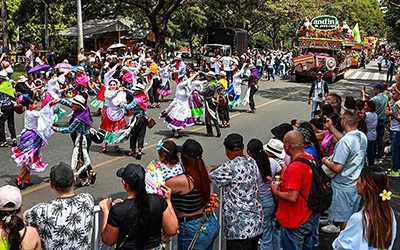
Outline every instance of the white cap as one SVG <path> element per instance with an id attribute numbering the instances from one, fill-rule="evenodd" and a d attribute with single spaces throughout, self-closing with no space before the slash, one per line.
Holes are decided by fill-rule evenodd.
<path id="1" fill-rule="evenodd" d="M 22 196 L 20 191 L 17 187 L 9 185 L 7 185 L 0 188 L 0 211 L 13 211 L 17 210 L 21 208 L 22 202 Z M 4 206 L 7 205 L 6 207 Z"/>

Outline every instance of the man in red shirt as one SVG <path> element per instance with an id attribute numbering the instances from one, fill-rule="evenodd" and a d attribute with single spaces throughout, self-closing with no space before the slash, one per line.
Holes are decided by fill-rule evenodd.
<path id="1" fill-rule="evenodd" d="M 284 250 L 289 249 L 313 249 L 312 238 L 313 232 L 317 224 L 317 214 L 308 208 L 307 204 L 312 182 L 312 170 L 306 163 L 295 161 L 297 159 L 302 158 L 313 161 L 314 157 L 304 151 L 304 140 L 301 134 L 296 131 L 289 131 L 284 138 L 284 148 L 286 153 L 291 157 L 292 161 L 283 174 L 281 184 L 272 182 L 271 187 L 272 192 L 278 200 L 278 208 L 276 214 L 277 219 L 281 226 L 282 246 Z"/>

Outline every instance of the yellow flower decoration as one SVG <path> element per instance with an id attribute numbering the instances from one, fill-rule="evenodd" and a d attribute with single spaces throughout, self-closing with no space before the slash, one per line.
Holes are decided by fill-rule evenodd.
<path id="1" fill-rule="evenodd" d="M 392 192 L 390 191 L 383 190 L 382 194 L 381 192 L 380 195 L 382 197 L 382 201 L 388 200 L 392 200 L 391 199 Z"/>

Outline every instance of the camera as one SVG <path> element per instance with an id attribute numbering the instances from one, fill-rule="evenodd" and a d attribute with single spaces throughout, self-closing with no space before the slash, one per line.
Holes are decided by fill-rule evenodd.
<path id="1" fill-rule="evenodd" d="M 323 94 L 321 93 L 319 93 L 318 96 L 319 98 L 323 98 Z"/>

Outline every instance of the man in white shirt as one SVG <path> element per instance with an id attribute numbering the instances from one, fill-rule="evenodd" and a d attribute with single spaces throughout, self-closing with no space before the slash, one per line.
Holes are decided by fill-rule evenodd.
<path id="1" fill-rule="evenodd" d="M 231 56 L 230 56 L 228 52 L 219 60 L 222 64 L 222 70 L 226 72 L 226 78 L 228 81 L 228 83 L 230 83 L 232 82 L 232 78 L 233 74 L 232 75 L 233 69 L 232 64 L 233 66 L 233 60 Z"/>
<path id="2" fill-rule="evenodd" d="M 32 50 L 34 50 L 34 46 L 32 43 L 29 48 L 26 52 L 25 54 L 26 60 L 26 71 L 29 72 L 29 71 L 34 65 L 33 53 Z"/>
<path id="3" fill-rule="evenodd" d="M 383 59 L 384 59 L 382 55 L 380 54 L 377 59 L 377 61 L 379 72 L 381 72 Z"/>

